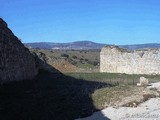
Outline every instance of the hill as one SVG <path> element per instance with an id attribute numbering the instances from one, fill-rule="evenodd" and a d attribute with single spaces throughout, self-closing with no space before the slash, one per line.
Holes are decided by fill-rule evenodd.
<path id="1" fill-rule="evenodd" d="M 29 43 L 25 43 L 25 47 L 26 46 L 30 48 L 34 48 L 47 49 L 71 49 L 80 50 L 95 49 L 99 49 L 106 45 L 107 44 L 94 43 L 96 42 L 88 41 L 75 41 L 77 42 L 62 43 L 57 43 L 45 42 Z"/>
<path id="2" fill-rule="evenodd" d="M 156 43 L 150 43 L 146 44 L 142 44 L 128 45 L 122 45 L 119 47 L 126 48 L 132 50 L 139 49 L 152 48 L 160 48 L 160 44 Z"/>
<path id="3" fill-rule="evenodd" d="M 108 44 L 97 43 L 90 41 L 76 41 L 76 42 L 60 43 L 45 42 L 29 43 L 24 43 L 26 47 L 31 48 L 47 49 L 61 49 L 65 50 L 63 49 L 70 50 L 72 49 L 77 50 L 85 50 L 96 49 L 100 49 L 106 45 Z M 160 44 L 158 43 L 149 43 L 145 44 L 141 44 L 127 45 L 119 45 L 120 47 L 129 49 L 133 50 L 137 49 L 152 48 L 160 48 Z"/>

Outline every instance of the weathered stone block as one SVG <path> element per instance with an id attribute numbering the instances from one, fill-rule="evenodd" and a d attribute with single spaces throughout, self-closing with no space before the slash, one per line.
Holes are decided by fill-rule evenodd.
<path id="1" fill-rule="evenodd" d="M 140 77 L 140 85 L 143 86 L 147 86 L 149 82 L 148 79 L 144 77 Z"/>

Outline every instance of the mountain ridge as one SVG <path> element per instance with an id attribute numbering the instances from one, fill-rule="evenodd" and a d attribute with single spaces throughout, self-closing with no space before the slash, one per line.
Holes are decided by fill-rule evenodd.
<path id="1" fill-rule="evenodd" d="M 95 49 L 100 49 L 105 46 L 107 45 L 111 45 L 112 44 L 98 43 L 91 41 L 83 40 L 85 41 L 77 41 L 73 42 L 61 43 L 45 42 L 38 42 L 28 43 L 24 43 L 26 47 L 31 48 L 47 49 L 71 49 L 80 50 Z M 160 48 L 160 43 L 146 43 L 142 44 L 138 44 L 124 45 L 117 45 L 117 46 L 131 50 L 141 49 L 150 48 Z"/>

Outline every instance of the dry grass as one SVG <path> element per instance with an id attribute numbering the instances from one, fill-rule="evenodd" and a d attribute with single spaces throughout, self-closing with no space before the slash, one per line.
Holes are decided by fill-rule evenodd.
<path id="1" fill-rule="evenodd" d="M 115 87 L 107 88 L 103 88 L 95 91 L 92 95 L 92 97 L 94 104 L 97 107 L 95 108 L 101 109 L 105 108 L 109 106 L 114 106 L 114 103 L 118 101 L 122 101 L 122 98 L 126 97 L 132 94 L 133 88 L 132 86 L 125 86 L 121 87 L 123 86 L 119 87 L 117 86 Z"/>

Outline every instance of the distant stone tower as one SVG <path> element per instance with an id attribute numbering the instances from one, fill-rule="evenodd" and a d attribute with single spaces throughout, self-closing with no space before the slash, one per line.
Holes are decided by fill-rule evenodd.
<path id="1" fill-rule="evenodd" d="M 100 53 L 100 72 L 118 73 L 135 74 L 160 74 L 160 49 L 148 49 L 140 50 L 130 51 L 126 49 L 120 48 L 117 46 L 105 46 L 107 47 L 103 47 Z"/>
<path id="2" fill-rule="evenodd" d="M 38 71 L 38 70 L 36 67 L 36 63 L 34 57 L 29 51 L 28 49 L 24 47 L 24 46 L 12 32 L 7 26 L 7 25 L 0 17 L 0 82 L 5 82 L 9 81 L 18 80 L 31 79 L 37 75 Z"/>

